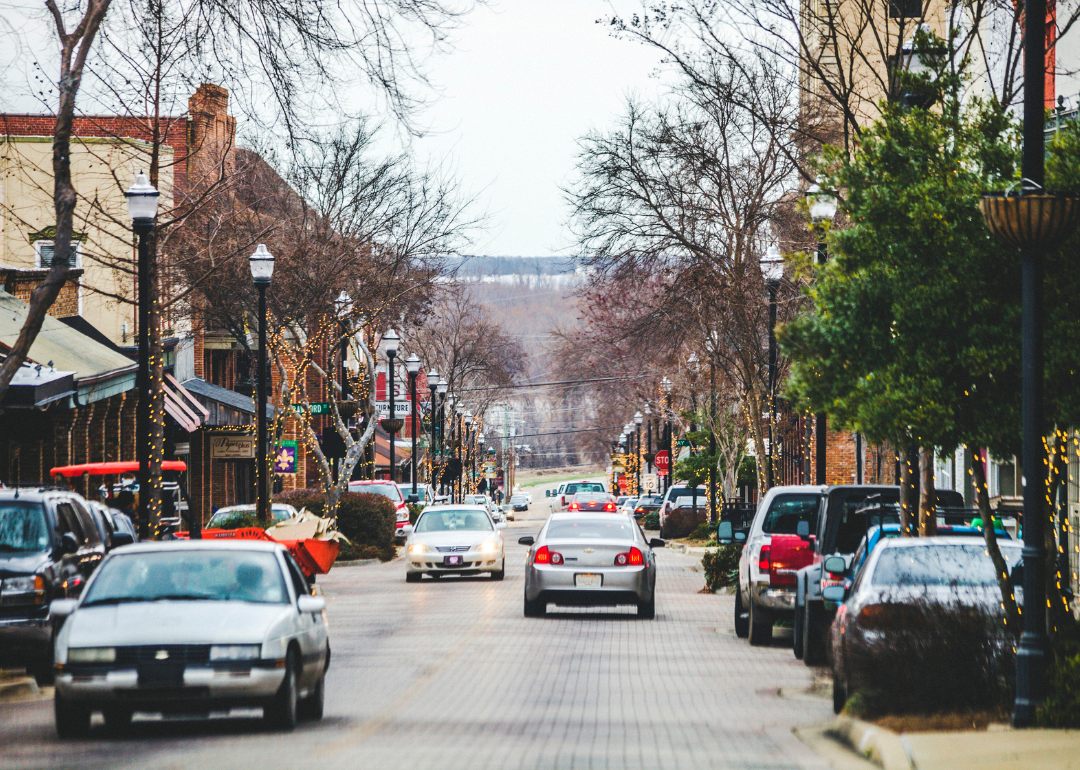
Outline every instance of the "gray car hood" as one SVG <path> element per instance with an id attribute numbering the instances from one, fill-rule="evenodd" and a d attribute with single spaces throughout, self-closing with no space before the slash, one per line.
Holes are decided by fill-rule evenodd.
<path id="1" fill-rule="evenodd" d="M 168 644 L 201 644 L 262 643 L 275 623 L 294 610 L 290 604 L 264 604 L 235 601 L 161 601 L 135 603 L 79 609 L 66 623 L 68 646 L 82 647 Z"/>

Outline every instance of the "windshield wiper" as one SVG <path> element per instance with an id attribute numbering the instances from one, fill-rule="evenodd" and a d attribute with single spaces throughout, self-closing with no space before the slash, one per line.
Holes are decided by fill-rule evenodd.
<path id="1" fill-rule="evenodd" d="M 216 600 L 217 597 L 209 595 L 185 594 L 171 594 L 169 595 L 161 595 L 150 598 L 149 601 L 162 601 L 166 600 L 177 601 L 189 601 Z"/>
<path id="2" fill-rule="evenodd" d="M 86 601 L 80 606 L 83 608 L 94 606 L 115 605 L 132 602 L 141 602 L 147 600 L 142 597 L 132 597 L 110 597 Z"/>

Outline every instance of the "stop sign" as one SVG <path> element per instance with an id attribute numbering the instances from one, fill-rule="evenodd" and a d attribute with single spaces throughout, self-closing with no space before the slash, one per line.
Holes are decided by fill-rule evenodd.
<path id="1" fill-rule="evenodd" d="M 629 481 L 626 476 L 620 476 L 617 481 L 617 484 L 621 491 L 625 492 L 629 485 Z"/>
<path id="2" fill-rule="evenodd" d="M 669 453 L 665 450 L 662 451 L 657 452 L 654 459 L 654 464 L 656 467 L 659 475 L 667 476 L 669 468 Z"/>

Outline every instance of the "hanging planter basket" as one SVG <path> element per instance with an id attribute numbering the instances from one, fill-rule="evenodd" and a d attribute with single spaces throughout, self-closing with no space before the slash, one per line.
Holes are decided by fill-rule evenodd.
<path id="1" fill-rule="evenodd" d="M 392 435 L 394 435 L 402 429 L 405 420 L 398 418 L 384 418 L 379 421 L 379 423 L 386 431 Z"/>
<path id="2" fill-rule="evenodd" d="M 1047 249 L 1058 245 L 1070 236 L 1080 221 L 1080 197 L 1069 195 L 1053 195 L 1042 192 L 1019 194 L 1004 193 L 983 194 L 980 204 L 980 210 L 989 230 L 1004 244 L 1018 249 L 1029 248 Z"/>
<path id="3" fill-rule="evenodd" d="M 359 401 L 351 400 L 342 400 L 337 402 L 338 412 L 343 420 L 348 421 L 352 419 L 357 414 L 359 406 Z"/>
<path id="4" fill-rule="evenodd" d="M 644 455 L 644 459 L 647 463 L 652 464 L 655 458 L 655 453 L 648 452 Z"/>

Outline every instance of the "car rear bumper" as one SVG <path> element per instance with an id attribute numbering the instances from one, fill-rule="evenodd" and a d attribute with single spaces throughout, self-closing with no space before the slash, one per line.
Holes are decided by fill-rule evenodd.
<path id="1" fill-rule="evenodd" d="M 794 614 L 796 598 L 796 586 L 775 587 L 766 582 L 753 583 L 753 597 L 756 604 L 760 607 L 781 614 Z"/>
<path id="2" fill-rule="evenodd" d="M 606 605 L 622 604 L 648 601 L 652 598 L 653 586 L 649 568 L 644 566 L 619 568 L 606 567 L 528 565 L 527 570 L 525 595 L 531 602 L 542 598 L 561 604 Z M 575 575 L 602 575 L 601 586 L 576 585 Z"/>
<path id="3" fill-rule="evenodd" d="M 87 673 L 58 671 L 55 684 L 56 692 L 66 700 L 101 706 L 124 706 L 137 710 L 156 712 L 206 711 L 224 708 L 262 705 L 276 694 L 284 679 L 284 667 L 254 667 L 211 668 L 189 667 L 183 672 L 183 681 L 165 686 L 140 686 L 138 673 L 134 668 Z"/>

